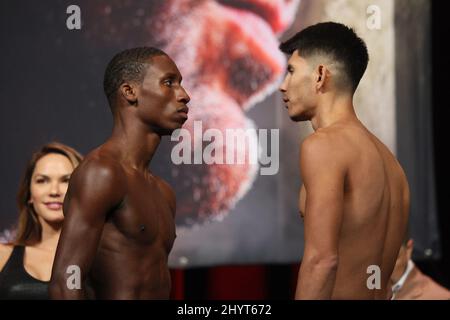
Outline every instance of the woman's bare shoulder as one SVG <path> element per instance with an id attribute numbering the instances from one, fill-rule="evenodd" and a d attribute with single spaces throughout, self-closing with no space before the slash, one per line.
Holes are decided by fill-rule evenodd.
<path id="1" fill-rule="evenodd" d="M 9 258 L 13 250 L 14 246 L 11 244 L 0 243 L 0 271 L 2 270 Z"/>

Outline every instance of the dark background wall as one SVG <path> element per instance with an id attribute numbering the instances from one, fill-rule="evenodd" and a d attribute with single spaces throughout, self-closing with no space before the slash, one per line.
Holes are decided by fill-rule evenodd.
<path id="1" fill-rule="evenodd" d="M 448 2 L 444 1 L 432 0 L 432 7 L 431 33 L 432 43 L 432 77 L 433 135 L 434 159 L 436 178 L 437 204 L 442 250 L 442 258 L 436 263 L 431 262 L 423 265 L 423 269 L 429 272 L 430 275 L 440 280 L 448 289 L 450 285 L 450 212 L 449 191 L 450 171 L 449 166 L 450 162 L 450 158 L 448 150 L 449 144 L 449 127 L 448 125 L 449 117 L 448 76 L 450 72 L 447 37 L 450 30 L 448 23 L 448 15 L 450 8 Z"/>

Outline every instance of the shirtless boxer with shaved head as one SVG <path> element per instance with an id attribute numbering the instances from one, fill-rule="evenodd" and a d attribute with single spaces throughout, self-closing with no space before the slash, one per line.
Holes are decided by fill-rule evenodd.
<path id="1" fill-rule="evenodd" d="M 315 132 L 302 143 L 300 154 L 300 170 L 303 181 L 299 199 L 301 215 L 304 219 L 305 246 L 296 289 L 295 299 L 390 299 L 389 280 L 406 231 L 409 212 L 409 189 L 405 173 L 394 156 L 383 143 L 360 122 L 354 111 L 353 96 L 368 64 L 368 53 L 365 43 L 350 28 L 338 23 L 327 22 L 310 26 L 279 46 L 281 50 L 289 56 L 287 74 L 280 88 L 290 118 L 294 121 L 310 121 Z M 379 278 L 379 286 L 368 285 L 372 275 Z"/>
<path id="2" fill-rule="evenodd" d="M 72 175 L 64 205 L 65 220 L 55 259 L 49 292 L 52 299 L 80 299 L 84 298 L 111 299 L 169 299 L 171 281 L 167 262 L 175 237 L 175 196 L 170 186 L 150 172 L 148 167 L 163 135 L 169 135 L 176 129 L 181 127 L 187 119 L 189 96 L 181 85 L 182 77 L 175 63 L 163 52 L 155 48 L 144 47 L 126 50 L 116 55 L 109 64 L 105 72 L 104 87 L 114 118 L 114 125 L 111 137 L 103 144 L 89 154 Z M 77 275 L 77 269 L 81 278 L 81 288 L 73 277 Z"/>

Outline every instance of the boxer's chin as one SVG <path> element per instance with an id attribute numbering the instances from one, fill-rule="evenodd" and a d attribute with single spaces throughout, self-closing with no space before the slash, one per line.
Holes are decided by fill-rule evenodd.
<path id="1" fill-rule="evenodd" d="M 174 122 L 169 125 L 162 127 L 161 126 L 158 130 L 158 133 L 162 136 L 168 136 L 172 135 L 175 130 L 183 128 L 184 125 L 186 121 L 178 121 Z"/>
<path id="2" fill-rule="evenodd" d="M 293 115 L 289 115 L 290 119 L 295 122 L 301 122 L 310 121 L 311 119 L 312 118 L 305 114 L 295 114 Z"/>

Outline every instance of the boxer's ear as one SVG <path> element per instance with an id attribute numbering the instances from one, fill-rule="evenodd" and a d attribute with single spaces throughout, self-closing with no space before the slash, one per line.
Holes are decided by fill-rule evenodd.
<path id="1" fill-rule="evenodd" d="M 119 90 L 119 95 L 125 99 L 131 105 L 136 105 L 137 103 L 137 89 L 135 85 L 131 83 L 130 83 L 125 82 L 120 85 Z"/>
<path id="2" fill-rule="evenodd" d="M 314 77 L 315 85 L 317 92 L 318 92 L 324 89 L 325 87 L 326 82 L 329 81 L 330 76 L 331 74 L 327 66 L 323 64 L 319 64 L 316 68 L 314 73 Z"/>

